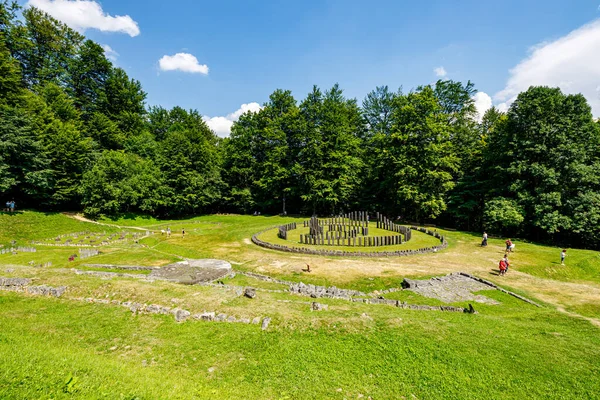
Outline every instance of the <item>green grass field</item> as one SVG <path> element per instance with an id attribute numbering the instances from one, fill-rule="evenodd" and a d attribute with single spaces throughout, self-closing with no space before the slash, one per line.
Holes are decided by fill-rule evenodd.
<path id="1" fill-rule="evenodd" d="M 450 248 L 434 254 L 396 258 L 336 258 L 283 253 L 260 248 L 249 242 L 252 235 L 275 225 L 299 220 L 291 218 L 238 216 L 205 216 L 171 222 L 139 217 L 99 221 L 116 227 L 81 222 L 60 214 L 25 212 L 14 215 L 0 214 L 0 245 L 7 247 L 12 239 L 21 245 L 75 232 L 121 232 L 125 227 L 150 229 L 158 233 L 137 243 L 131 241 L 100 247 L 101 254 L 85 260 L 67 261 L 77 248 L 37 246 L 38 252 L 0 255 L 0 277 L 28 277 L 37 285 L 68 286 L 66 294 L 58 299 L 0 291 L 0 399 L 98 399 L 234 399 L 238 398 L 285 399 L 587 399 L 600 398 L 600 252 L 569 249 L 566 266 L 560 266 L 560 249 L 517 241 L 516 252 L 510 256 L 512 268 L 504 278 L 497 275 L 496 265 L 504 253 L 503 239 L 491 239 L 488 248 L 481 248 L 479 234 L 444 231 Z M 425 278 L 460 271 L 472 273 L 543 304 L 540 309 L 496 290 L 478 293 L 498 301 L 500 305 L 474 304 L 478 315 L 432 311 L 417 311 L 331 299 L 317 299 L 330 308 L 317 312 L 309 310 L 312 299 L 283 292 L 258 291 L 256 299 L 247 299 L 226 288 L 181 285 L 124 278 L 105 279 L 73 273 L 73 268 L 96 270 L 82 263 L 161 266 L 185 258 L 215 258 L 229 260 L 237 271 L 251 271 L 290 281 L 329 285 L 368 292 L 400 286 L 404 277 Z M 273 320 L 265 332 L 255 325 L 194 321 L 177 324 L 171 315 L 134 315 L 126 308 L 109 304 L 90 304 L 76 299 L 91 298 L 181 307 L 193 313 L 216 311 L 239 317 L 269 316 Z M 224 280 L 225 285 L 284 291 L 288 287 L 238 274 Z M 441 301 L 402 290 L 384 296 L 413 304 L 442 305 Z M 414 245 L 433 238 L 423 234 L 413 234 Z M 50 268 L 29 267 L 28 262 L 53 262 Z M 174 232 L 170 238 L 159 233 L 168 226 Z M 311 274 L 302 271 L 310 263 Z M 464 307 L 466 302 L 449 304 Z"/>

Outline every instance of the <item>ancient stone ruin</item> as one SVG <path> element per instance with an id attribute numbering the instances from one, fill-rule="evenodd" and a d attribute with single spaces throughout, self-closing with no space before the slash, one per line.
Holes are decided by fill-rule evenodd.
<path id="1" fill-rule="evenodd" d="M 253 235 L 252 242 L 262 247 L 286 252 L 332 256 L 355 256 L 364 257 L 403 256 L 436 252 L 447 247 L 446 239 L 436 231 L 414 226 L 408 227 L 396 224 L 380 213 L 375 213 L 375 224 L 378 229 L 389 231 L 390 235 L 376 236 L 370 235 L 369 228 L 370 217 L 368 212 L 358 211 L 335 217 L 323 218 L 314 217 L 303 222 L 303 227 L 308 229 L 308 234 L 299 234 L 299 244 L 303 245 L 330 246 L 342 247 L 363 248 L 368 251 L 321 250 L 309 247 L 298 247 L 293 244 L 285 245 L 266 242 L 257 237 L 265 231 Z M 378 249 L 382 247 L 400 245 L 410 240 L 412 236 L 412 230 L 417 230 L 440 239 L 440 245 L 414 250 L 401 250 L 391 251 L 387 249 Z M 278 237 L 287 241 L 289 232 L 298 228 L 296 222 L 268 229 L 278 229 Z"/>
<path id="2" fill-rule="evenodd" d="M 314 216 L 309 220 L 304 222 L 304 227 L 309 227 L 309 234 L 300 234 L 300 244 L 306 244 L 326 246 L 374 247 L 398 245 L 410 240 L 411 236 L 411 232 L 410 228 L 395 224 L 380 213 L 376 213 L 376 224 L 377 228 L 389 231 L 394 234 L 382 236 L 369 236 L 369 213 L 360 211 L 336 217 L 320 219 Z"/>

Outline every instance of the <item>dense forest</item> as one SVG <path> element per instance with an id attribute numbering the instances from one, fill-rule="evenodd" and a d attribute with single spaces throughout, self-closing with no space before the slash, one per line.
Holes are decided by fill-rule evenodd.
<path id="1" fill-rule="evenodd" d="M 167 217 L 216 212 L 312 214 L 326 215 L 359 209 L 379 211 L 406 221 L 433 222 L 454 227 L 596 248 L 600 247 L 600 127 L 583 95 L 565 95 L 558 88 L 534 87 L 520 94 L 505 114 L 492 107 L 479 119 L 472 97 L 477 92 L 473 84 L 444 80 L 407 91 L 394 91 L 385 86 L 375 88 L 361 103 L 345 97 L 338 84 L 324 91 L 315 86 L 303 100 L 296 100 L 289 90 L 275 90 L 259 112 L 242 114 L 227 139 L 218 138 L 206 125 L 199 111 L 146 105 L 142 85 L 108 60 L 102 47 L 35 8 L 20 9 L 14 2 L 0 0 L 0 200 L 16 199 L 18 207 L 32 207 L 43 210 L 81 210 L 91 216 L 110 215 L 132 212 Z"/>

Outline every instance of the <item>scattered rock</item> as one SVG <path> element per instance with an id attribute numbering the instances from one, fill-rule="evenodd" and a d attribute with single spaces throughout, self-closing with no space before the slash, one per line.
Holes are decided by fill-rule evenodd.
<path id="1" fill-rule="evenodd" d="M 252 320 L 252 324 L 259 324 L 260 322 L 261 317 L 260 319 L 260 317 L 256 317 Z"/>
<path id="2" fill-rule="evenodd" d="M 215 371 L 215 367 L 210 367 L 209 369 L 208 367 L 208 372 L 211 373 L 213 373 Z"/>
<path id="3" fill-rule="evenodd" d="M 58 287 L 56 288 L 44 285 L 40 286 L 30 286 L 26 288 L 27 293 L 35 295 L 39 295 L 48 296 L 59 297 L 63 295 L 67 288 L 64 286 Z"/>
<path id="4" fill-rule="evenodd" d="M 326 310 L 328 309 L 328 305 L 319 303 L 317 302 L 313 302 L 311 307 L 313 311 L 317 311 Z"/>
<path id="5" fill-rule="evenodd" d="M 227 315 L 222 313 L 216 316 L 215 320 L 221 322 L 226 320 L 227 319 Z"/>
<path id="6" fill-rule="evenodd" d="M 31 279 L 25 278 L 4 278 L 0 277 L 0 286 L 7 287 L 15 286 L 20 287 L 29 285 L 31 283 Z"/>
<path id="7" fill-rule="evenodd" d="M 199 314 L 199 319 L 203 321 L 213 321 L 215 318 L 215 312 L 204 312 L 206 313 Z"/>
<path id="8" fill-rule="evenodd" d="M 227 318 L 227 322 L 236 322 L 237 320 L 234 316 L 230 316 Z"/>
<path id="9" fill-rule="evenodd" d="M 129 306 L 130 311 L 135 314 L 135 313 L 143 311 L 145 307 L 143 304 L 132 302 Z"/>
<path id="10" fill-rule="evenodd" d="M 256 297 L 256 289 L 252 288 L 246 288 L 244 292 L 244 296 L 248 298 L 253 299 Z"/>
<path id="11" fill-rule="evenodd" d="M 271 318 L 269 317 L 267 317 L 263 319 L 261 328 L 262 330 L 266 330 L 268 327 L 271 321 Z"/>
<path id="12" fill-rule="evenodd" d="M 307 285 L 301 282 L 299 283 L 293 283 L 289 285 L 289 292 L 311 297 L 312 298 L 326 297 L 327 298 L 339 298 L 348 300 L 354 296 L 367 296 L 362 292 L 353 290 L 341 289 L 334 286 L 330 287 L 318 286 L 311 284 Z"/>
<path id="13" fill-rule="evenodd" d="M 189 311 L 180 309 L 175 309 L 174 312 L 175 320 L 178 322 L 182 322 L 189 318 L 191 314 Z"/>

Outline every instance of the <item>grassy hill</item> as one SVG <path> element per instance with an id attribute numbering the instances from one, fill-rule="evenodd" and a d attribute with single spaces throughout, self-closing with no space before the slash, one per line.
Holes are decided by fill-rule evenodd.
<path id="1" fill-rule="evenodd" d="M 598 252 L 569 249 L 566 267 L 560 266 L 560 249 L 518 241 L 509 274 L 500 278 L 495 269 L 504 249 L 503 240 L 493 238 L 487 248 L 479 247 L 479 234 L 445 232 L 450 248 L 436 254 L 399 258 L 333 258 L 281 253 L 260 248 L 250 243 L 251 235 L 276 224 L 302 220 L 290 218 L 238 216 L 204 216 L 186 220 L 164 221 L 141 217 L 99 221 L 113 226 L 86 223 L 60 214 L 26 212 L 16 215 L 0 214 L 0 243 L 7 248 L 12 239 L 23 245 L 77 232 L 120 232 L 144 227 L 157 233 L 138 242 L 129 240 L 100 247 L 101 254 L 88 260 L 69 262 L 67 257 L 77 251 L 73 247 L 37 246 L 38 252 L 0 255 L 0 277 L 28 277 L 37 285 L 68 286 L 66 294 L 58 299 L 0 291 L 0 398 L 149 398 L 263 398 L 274 399 L 355 398 L 482 399 L 515 398 L 597 398 L 600 391 L 600 258 Z M 321 298 L 318 302 L 328 305 L 327 311 L 310 311 L 311 299 L 285 293 L 286 285 L 261 281 L 239 274 L 224 281 L 225 285 L 264 288 L 254 300 L 241 297 L 225 287 L 188 286 L 128 278 L 103 279 L 99 277 L 75 274 L 72 269 L 88 263 L 164 266 L 183 257 L 226 259 L 238 271 L 251 271 L 290 281 L 336 286 L 368 292 L 399 286 L 404 277 L 423 278 L 464 270 L 544 304 L 540 309 L 498 291 L 479 292 L 501 304 L 497 305 L 473 303 L 478 315 L 432 311 L 418 311 Z M 194 321 L 176 323 L 172 315 L 133 315 L 128 309 L 110 304 L 90 304 L 81 298 L 130 301 L 184 308 L 191 312 L 216 311 L 239 317 L 270 316 L 273 320 L 265 332 L 255 325 Z M 388 297 L 414 304 L 443 305 L 441 301 L 402 290 Z M 52 268 L 38 268 L 27 265 L 31 260 L 36 264 L 52 261 Z M 168 227 L 174 232 L 169 239 L 159 231 Z M 312 273 L 301 272 L 310 263 Z M 449 305 L 466 306 L 465 301 Z"/>

